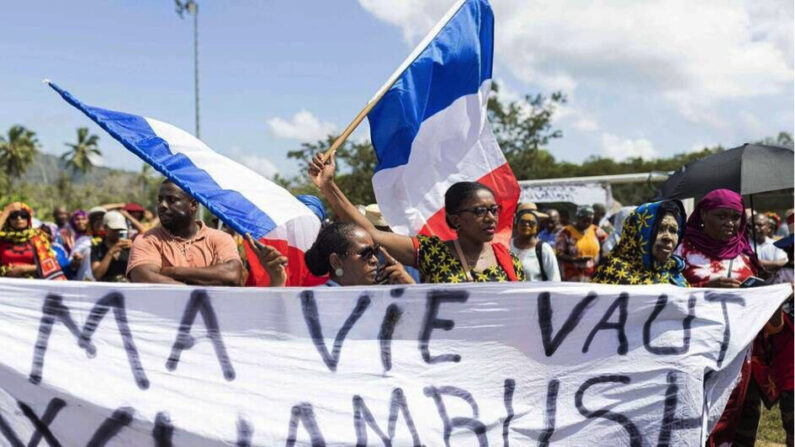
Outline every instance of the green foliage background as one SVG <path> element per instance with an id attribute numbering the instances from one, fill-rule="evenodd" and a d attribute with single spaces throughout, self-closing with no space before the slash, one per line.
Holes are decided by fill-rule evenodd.
<path id="1" fill-rule="evenodd" d="M 158 185 L 162 178 L 146 165 L 137 173 L 129 171 L 94 166 L 91 155 L 101 155 L 99 136 L 89 134 L 88 128 L 78 128 L 75 143 L 64 143 L 68 150 L 60 157 L 40 153 L 35 131 L 14 124 L 0 139 L 0 205 L 17 200 L 25 201 L 39 211 L 39 217 L 48 215 L 54 205 L 61 204 L 71 209 L 86 208 L 105 203 L 134 201 L 150 208 L 155 203 Z M 672 171 L 686 164 L 723 150 L 722 146 L 706 147 L 700 151 L 679 153 L 674 156 L 649 160 L 634 158 L 618 161 L 600 156 L 591 156 L 579 164 L 557 160 L 547 148 L 551 141 L 564 137 L 563 132 L 553 126 L 552 118 L 557 109 L 568 101 L 562 92 L 554 92 L 548 96 L 538 93 L 513 101 L 500 100 L 499 85 L 495 83 L 488 101 L 488 112 L 493 131 L 516 177 L 521 180 L 667 171 Z M 371 142 L 365 141 L 346 141 L 337 152 L 338 171 L 337 182 L 355 204 L 375 203 L 371 180 L 377 162 Z M 329 135 L 325 139 L 311 143 L 304 143 L 286 155 L 298 163 L 301 174 L 289 178 L 277 174 L 273 180 L 296 194 L 319 194 L 305 174 L 308 163 L 315 154 L 329 148 L 337 135 Z M 652 198 L 655 193 L 654 185 L 630 184 L 613 186 L 613 196 L 624 204 L 639 204 Z M 792 146 L 791 133 L 782 132 L 777 136 L 764 139 L 765 143 Z"/>

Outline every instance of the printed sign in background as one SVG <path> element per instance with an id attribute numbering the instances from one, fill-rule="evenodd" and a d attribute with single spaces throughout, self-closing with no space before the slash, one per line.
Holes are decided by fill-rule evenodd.
<path id="1" fill-rule="evenodd" d="M 288 446 L 359 445 L 429 446 L 624 445 L 636 446 L 699 445 L 727 399 L 751 340 L 791 291 L 788 285 L 733 291 L 649 286 L 543 285 L 530 284 L 294 289 L 248 289 L 70 283 L 0 279 L 0 445 L 25 445 Z"/>
<path id="2" fill-rule="evenodd" d="M 520 184 L 521 188 L 520 202 L 548 203 L 567 202 L 579 205 L 592 205 L 596 203 L 604 204 L 609 210 L 613 203 L 612 190 L 609 183 L 603 183 L 593 182 L 591 183 L 584 183 L 572 184 L 568 183 L 543 185 L 534 185 Z"/>

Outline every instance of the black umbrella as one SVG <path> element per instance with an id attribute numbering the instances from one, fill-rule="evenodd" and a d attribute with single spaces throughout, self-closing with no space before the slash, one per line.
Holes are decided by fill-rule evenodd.
<path id="1" fill-rule="evenodd" d="M 659 189 L 658 198 L 673 199 L 681 199 L 703 195 L 715 189 L 723 188 L 732 190 L 743 195 L 793 188 L 795 180 L 793 172 L 793 149 L 789 148 L 756 144 L 745 144 L 745 145 L 718 153 L 688 164 L 677 170 Z"/>
<path id="2" fill-rule="evenodd" d="M 793 161 L 793 149 L 784 147 L 755 144 L 745 144 L 745 145 L 718 153 L 686 165 L 677 170 L 660 188 L 657 198 L 680 199 L 704 195 L 712 190 L 722 188 L 729 189 L 744 195 L 750 196 L 750 204 L 753 216 L 753 194 L 793 188 L 795 180 Z M 756 252 L 756 240 L 755 227 L 751 221 L 752 236 L 754 251 Z"/>

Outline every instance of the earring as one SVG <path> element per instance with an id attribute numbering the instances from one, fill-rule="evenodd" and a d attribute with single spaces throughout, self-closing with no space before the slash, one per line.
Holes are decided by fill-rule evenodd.
<path id="1" fill-rule="evenodd" d="M 342 277 L 344 273 L 343 269 L 341 268 L 337 268 L 335 271 L 335 275 L 338 277 Z"/>

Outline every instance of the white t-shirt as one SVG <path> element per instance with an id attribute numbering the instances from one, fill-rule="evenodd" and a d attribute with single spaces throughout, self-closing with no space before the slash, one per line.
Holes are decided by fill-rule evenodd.
<path id="1" fill-rule="evenodd" d="M 771 261 L 788 260 L 787 255 L 785 251 L 779 248 L 774 245 L 774 240 L 770 238 L 766 238 L 764 243 L 761 244 L 757 244 L 757 255 L 759 260 L 766 261 Z"/>
<path id="2" fill-rule="evenodd" d="M 91 267 L 90 255 L 91 249 L 91 243 L 92 237 L 88 235 L 84 235 L 77 239 L 70 255 L 69 261 L 71 262 L 75 253 L 79 253 L 83 258 L 81 263 L 73 280 L 81 281 L 86 280 L 93 281 L 94 279 Z"/>
<path id="3" fill-rule="evenodd" d="M 524 249 L 518 249 L 511 240 L 511 250 L 521 261 L 526 278 L 526 281 L 542 281 L 541 273 L 535 247 Z M 548 244 L 541 241 L 536 242 L 542 245 L 542 260 L 548 281 L 561 282 L 561 277 L 556 256 L 552 247 Z"/>

